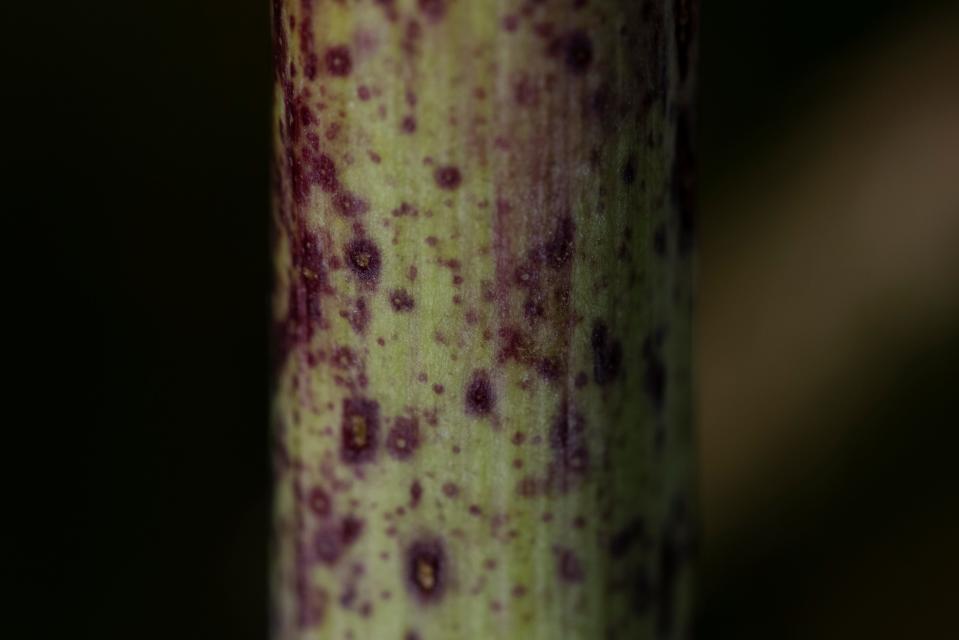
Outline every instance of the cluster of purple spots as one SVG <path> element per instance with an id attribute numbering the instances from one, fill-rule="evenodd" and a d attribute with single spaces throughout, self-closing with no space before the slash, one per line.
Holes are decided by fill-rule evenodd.
<path id="1" fill-rule="evenodd" d="M 363 397 L 353 397 L 343 399 L 342 412 L 340 458 L 345 462 L 351 464 L 361 464 L 370 462 L 375 458 L 378 442 L 380 425 L 379 406 L 377 402 Z"/>
<path id="2" fill-rule="evenodd" d="M 415 540 L 407 549 L 405 555 L 405 571 L 408 588 L 413 596 L 422 604 L 432 604 L 438 601 L 442 596 L 446 585 L 447 573 L 447 557 L 443 541 L 436 537 L 425 537 Z"/>
<path id="3" fill-rule="evenodd" d="M 610 338 L 608 328 L 605 322 L 601 320 L 595 320 L 591 335 L 591 347 L 593 352 L 594 380 L 598 385 L 603 386 L 613 381 L 619 374 L 622 364 L 622 346 L 619 341 Z"/>
<path id="4" fill-rule="evenodd" d="M 401 289 L 394 289 L 390 294 L 390 302 L 395 312 L 409 312 L 413 310 L 415 306 L 415 302 L 411 295 L 405 289 L 399 288 Z"/>
<path id="5" fill-rule="evenodd" d="M 359 280 L 370 285 L 375 285 L 379 278 L 381 267 L 381 254 L 377 245 L 371 239 L 361 236 L 351 240 L 345 247 L 345 260 L 348 267 Z"/>
<path id="6" fill-rule="evenodd" d="M 445 165 L 437 168 L 434 172 L 434 178 L 437 185 L 441 188 L 447 190 L 455 190 L 461 185 L 463 178 L 461 171 L 458 167 L 451 165 Z"/>
<path id="7" fill-rule="evenodd" d="M 468 415 L 482 417 L 491 413 L 495 406 L 495 395 L 489 374 L 486 370 L 479 369 L 473 371 L 465 387 L 464 394 L 465 410 Z"/>
<path id="8" fill-rule="evenodd" d="M 316 559 L 324 564 L 331 565 L 336 563 L 345 551 L 357 541 L 362 533 L 364 526 L 363 521 L 354 516 L 346 516 L 341 522 L 323 527 L 316 534 L 313 539 L 313 552 Z"/>
<path id="9" fill-rule="evenodd" d="M 420 443 L 420 431 L 418 422 L 415 418 L 400 416 L 395 419 L 394 423 L 387 436 L 386 443 L 387 450 L 392 457 L 398 460 L 408 460 L 413 456 Z"/>
<path id="10" fill-rule="evenodd" d="M 341 215 L 345 217 L 351 217 L 363 214 L 369 210 L 369 206 L 368 202 L 351 192 L 344 190 L 339 190 L 332 196 L 332 202 L 336 211 Z"/>

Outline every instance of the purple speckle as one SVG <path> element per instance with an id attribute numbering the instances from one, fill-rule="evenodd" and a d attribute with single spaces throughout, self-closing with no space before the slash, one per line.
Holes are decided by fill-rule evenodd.
<path id="1" fill-rule="evenodd" d="M 402 119 L 400 128 L 402 132 L 407 133 L 411 133 L 415 132 L 417 127 L 417 123 L 416 119 L 412 116 L 407 116 Z"/>
<path id="2" fill-rule="evenodd" d="M 330 515 L 331 509 L 331 500 L 329 494 L 321 487 L 314 487 L 309 494 L 308 503 L 314 514 L 320 517 L 326 517 Z"/>
<path id="3" fill-rule="evenodd" d="M 406 289 L 395 289 L 390 294 L 390 302 L 394 310 L 399 313 L 412 311 L 415 306 L 415 301 Z"/>
<path id="4" fill-rule="evenodd" d="M 432 22 L 437 22 L 443 19 L 446 13 L 446 0 L 418 0 L 417 4 L 420 11 Z"/>
<path id="5" fill-rule="evenodd" d="M 415 418 L 401 416 L 395 419 L 394 424 L 387 436 L 386 445 L 388 451 L 393 458 L 400 460 L 407 460 L 413 456 L 420 443 L 420 432 L 418 422 Z"/>
<path id="6" fill-rule="evenodd" d="M 480 417 L 488 415 L 493 409 L 495 404 L 495 397 L 489 375 L 486 370 L 474 370 L 471 377 L 466 386 L 465 391 L 465 409 L 467 414 Z"/>
<path id="7" fill-rule="evenodd" d="M 324 58 L 326 69 L 330 75 L 343 77 L 349 75 L 352 69 L 352 60 L 350 52 L 346 46 L 341 45 L 329 47 L 326 51 Z"/>
<path id="8" fill-rule="evenodd" d="M 583 581 L 585 577 L 585 572 L 582 563 L 576 553 L 570 549 L 559 549 L 557 552 L 557 568 L 558 574 L 562 581 L 569 583 L 579 583 Z"/>
<path id="9" fill-rule="evenodd" d="M 443 189 L 450 190 L 454 190 L 459 187 L 462 182 L 462 173 L 456 166 L 446 165 L 436 169 L 434 173 L 434 178 L 438 186 Z"/>
<path id="10" fill-rule="evenodd" d="M 332 200 L 333 206 L 339 214 L 346 217 L 350 217 L 366 213 L 369 209 L 369 204 L 363 199 L 348 191 L 341 190 L 333 195 Z"/>
<path id="11" fill-rule="evenodd" d="M 616 378 L 620 371 L 622 363 L 622 347 L 619 341 L 610 339 L 607 325 L 602 320 L 598 320 L 594 323 L 591 335 L 591 345 L 593 353 L 594 371 L 594 378 L 597 384 L 604 386 Z"/>
<path id="12" fill-rule="evenodd" d="M 414 481 L 410 487 L 410 507 L 415 509 L 419 504 L 422 498 L 423 491 L 422 486 L 419 481 Z"/>
<path id="13" fill-rule="evenodd" d="M 316 184 L 325 192 L 332 193 L 338 188 L 337 173 L 335 164 L 331 157 L 323 152 L 316 155 L 309 154 L 306 157 L 309 167 L 309 179 L 312 184 Z"/>
<path id="14" fill-rule="evenodd" d="M 352 272 L 362 281 L 366 283 L 375 284 L 379 277 L 381 265 L 381 255 L 378 247 L 373 241 L 367 238 L 360 237 L 354 239 L 348 243 L 345 249 L 346 262 Z"/>
<path id="15" fill-rule="evenodd" d="M 374 459 L 379 433 L 379 406 L 377 402 L 361 397 L 343 399 L 340 457 L 343 461 L 352 464 L 358 464 L 370 462 Z"/>
<path id="16" fill-rule="evenodd" d="M 570 71 L 577 74 L 581 74 L 586 72 L 593 60 L 593 46 L 591 40 L 585 32 L 581 31 L 575 31 L 565 36 L 563 46 L 564 60 L 567 67 Z"/>
<path id="17" fill-rule="evenodd" d="M 445 586 L 447 567 L 447 561 L 444 546 L 441 540 L 437 538 L 425 538 L 414 541 L 408 548 L 405 555 L 406 563 L 405 571 L 410 591 L 422 604 L 431 604 L 436 602 L 441 598 Z"/>

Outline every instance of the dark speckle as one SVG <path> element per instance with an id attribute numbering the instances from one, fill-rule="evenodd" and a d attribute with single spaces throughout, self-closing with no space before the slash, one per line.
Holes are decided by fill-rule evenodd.
<path id="1" fill-rule="evenodd" d="M 416 508 L 419 504 L 422 498 L 423 491 L 422 486 L 419 481 L 414 481 L 410 487 L 410 508 Z"/>
<path id="2" fill-rule="evenodd" d="M 415 132 L 417 127 L 417 123 L 415 118 L 411 116 L 407 116 L 402 119 L 401 124 L 401 131 L 405 133 L 411 133 Z"/>
<path id="3" fill-rule="evenodd" d="M 436 602 L 442 597 L 445 586 L 447 567 L 447 560 L 444 546 L 441 540 L 437 538 L 425 538 L 414 541 L 408 548 L 405 555 L 405 569 L 406 577 L 409 588 L 414 597 L 424 604 L 431 604 Z"/>
<path id="4" fill-rule="evenodd" d="M 447 482 L 443 484 L 442 490 L 445 495 L 450 498 L 456 498 L 459 494 L 460 490 L 458 486 L 454 483 L 450 482 Z"/>
<path id="5" fill-rule="evenodd" d="M 459 187 L 462 182 L 462 175 L 460 171 L 456 166 L 448 165 L 435 169 L 434 176 L 436 182 L 439 187 L 448 190 L 454 190 Z"/>
<path id="6" fill-rule="evenodd" d="M 565 216 L 558 221 L 557 226 L 553 233 L 543 246 L 543 252 L 546 264 L 553 269 L 559 269 L 568 263 L 572 256 L 574 233 L 574 226 L 572 220 L 569 216 Z"/>
<path id="7" fill-rule="evenodd" d="M 624 184 L 628 186 L 634 184 L 636 177 L 636 160 L 634 156 L 630 156 L 624 165 L 622 171 L 622 180 Z"/>
<path id="8" fill-rule="evenodd" d="M 351 515 L 344 518 L 340 530 L 342 542 L 346 545 L 351 545 L 358 540 L 364 528 L 364 523 L 361 519 Z"/>
<path id="9" fill-rule="evenodd" d="M 619 341 L 610 339 L 607 325 L 601 320 L 597 320 L 594 324 L 591 336 L 591 345 L 593 353 L 594 369 L 594 378 L 597 384 L 603 386 L 614 380 L 619 373 L 622 362 L 622 348 Z"/>
<path id="10" fill-rule="evenodd" d="M 666 231 L 664 225 L 660 224 L 655 229 L 653 237 L 653 249 L 656 255 L 661 258 L 665 257 L 667 248 L 666 235 Z"/>
<path id="11" fill-rule="evenodd" d="M 647 534 L 644 519 L 638 518 L 629 523 L 614 535 L 610 542 L 609 549 L 610 555 L 614 558 L 620 558 L 624 556 L 637 544 L 645 545 L 647 541 Z"/>
<path id="12" fill-rule="evenodd" d="M 585 572 L 581 561 L 575 552 L 570 549 L 559 549 L 557 553 L 557 571 L 561 580 L 568 583 L 579 583 L 583 581 L 585 577 Z"/>
<path id="13" fill-rule="evenodd" d="M 390 302 L 394 310 L 399 313 L 412 311 L 415 306 L 415 302 L 411 295 L 404 289 L 395 289 L 390 294 Z"/>
<path id="14" fill-rule="evenodd" d="M 549 435 L 549 442 L 563 475 L 584 473 L 587 469 L 589 461 L 588 451 L 585 440 L 585 426 L 582 416 L 578 414 L 570 415 L 569 409 L 563 408 L 556 417 L 551 427 Z"/>
<path id="15" fill-rule="evenodd" d="M 492 411 L 495 404 L 495 396 L 488 372 L 484 370 L 474 370 L 470 379 L 465 388 L 465 410 L 468 415 L 478 416 L 482 417 L 487 415 Z"/>
<path id="16" fill-rule="evenodd" d="M 399 460 L 407 460 L 413 456 L 420 443 L 420 434 L 418 422 L 415 418 L 401 416 L 396 419 L 387 436 L 386 447 L 391 456 Z"/>
<path id="17" fill-rule="evenodd" d="M 379 406 L 377 402 L 362 397 L 344 398 L 342 414 L 340 457 L 345 463 L 356 464 L 366 463 L 374 460 L 379 434 Z"/>
<path id="18" fill-rule="evenodd" d="M 352 69 L 352 61 L 350 51 L 346 46 L 341 45 L 327 48 L 324 58 L 327 71 L 330 75 L 342 77 L 349 75 Z"/>
<path id="19" fill-rule="evenodd" d="M 652 404 L 657 411 L 661 411 L 664 405 L 666 382 L 666 368 L 661 353 L 665 333 L 662 329 L 658 329 L 644 339 L 642 350 L 644 362 L 644 388 Z"/>
<path id="20" fill-rule="evenodd" d="M 347 264 L 353 273 L 363 282 L 375 284 L 379 278 L 381 263 L 380 251 L 374 242 L 367 238 L 356 238 L 346 246 L 345 255 Z"/>
<path id="21" fill-rule="evenodd" d="M 313 552 L 317 560 L 325 564 L 330 565 L 334 564 L 340 557 L 342 552 L 342 546 L 339 534 L 335 529 L 327 527 L 318 531 L 313 540 Z"/>
<path id="22" fill-rule="evenodd" d="M 593 59 L 593 46 L 591 40 L 585 32 L 581 31 L 575 31 L 565 36 L 563 47 L 565 64 L 570 71 L 577 74 L 582 74 L 588 69 Z"/>

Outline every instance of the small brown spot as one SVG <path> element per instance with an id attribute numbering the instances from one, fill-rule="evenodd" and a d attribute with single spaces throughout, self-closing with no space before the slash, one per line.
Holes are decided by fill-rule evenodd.
<path id="1" fill-rule="evenodd" d="M 402 132 L 409 134 L 414 133 L 417 128 L 417 123 L 416 119 L 412 116 L 407 116 L 402 119 L 400 128 Z"/>

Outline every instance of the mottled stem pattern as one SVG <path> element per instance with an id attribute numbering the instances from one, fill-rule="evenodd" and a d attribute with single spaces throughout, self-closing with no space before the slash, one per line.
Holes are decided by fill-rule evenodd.
<path id="1" fill-rule="evenodd" d="M 693 232 L 692 109 L 697 6 L 690 0 L 273 0 L 275 101 L 274 138 L 274 397 L 272 405 L 274 543 L 271 553 L 274 639 L 384 640 L 678 638 L 689 635 L 695 518 L 690 356 Z"/>

